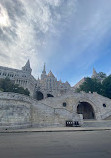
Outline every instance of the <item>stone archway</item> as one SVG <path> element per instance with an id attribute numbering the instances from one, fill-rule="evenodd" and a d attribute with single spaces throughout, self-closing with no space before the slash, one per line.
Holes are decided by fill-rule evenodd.
<path id="1" fill-rule="evenodd" d="M 41 100 L 44 99 L 44 96 L 42 92 L 38 91 L 36 93 L 36 98 L 37 100 Z"/>
<path id="2" fill-rule="evenodd" d="M 83 114 L 83 119 L 95 119 L 95 113 L 93 108 L 91 104 L 87 102 L 79 102 L 78 106 L 77 107 L 77 113 L 79 114 Z"/>

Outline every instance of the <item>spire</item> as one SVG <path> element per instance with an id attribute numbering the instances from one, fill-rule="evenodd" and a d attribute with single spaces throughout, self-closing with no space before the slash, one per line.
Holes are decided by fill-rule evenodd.
<path id="1" fill-rule="evenodd" d="M 44 65 L 42 73 L 45 74 L 46 74 L 45 62 Z"/>
<path id="2" fill-rule="evenodd" d="M 32 68 L 31 70 L 29 58 L 25 65 L 26 66 L 22 67 L 22 70 L 26 72 L 31 74 Z"/>
<path id="3" fill-rule="evenodd" d="M 41 78 L 43 81 L 46 77 L 46 73 L 45 64 L 44 62 L 43 72 L 42 70 Z"/>
<path id="4" fill-rule="evenodd" d="M 45 68 L 45 62 L 44 65 L 44 71 L 46 71 Z"/>
<path id="5" fill-rule="evenodd" d="M 26 67 L 30 67 L 30 63 L 29 58 L 25 65 Z"/>
<path id="6" fill-rule="evenodd" d="M 96 71 L 93 67 L 93 73 L 94 75 L 98 73 Z"/>
<path id="7" fill-rule="evenodd" d="M 97 73 L 95 69 L 93 67 L 93 71 L 92 78 L 93 78 L 97 76 Z"/>

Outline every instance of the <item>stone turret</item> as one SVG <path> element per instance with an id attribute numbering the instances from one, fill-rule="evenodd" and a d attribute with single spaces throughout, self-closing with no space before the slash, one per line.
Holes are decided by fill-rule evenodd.
<path id="1" fill-rule="evenodd" d="M 30 66 L 30 61 L 28 60 L 25 65 L 26 66 L 22 67 L 22 70 L 27 73 L 31 74 L 32 70 Z"/>

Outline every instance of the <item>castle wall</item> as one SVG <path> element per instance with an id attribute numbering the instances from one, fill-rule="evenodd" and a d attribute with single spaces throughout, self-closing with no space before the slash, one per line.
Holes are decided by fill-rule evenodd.
<path id="1" fill-rule="evenodd" d="M 70 120 L 77 121 L 82 125 L 83 121 L 82 116 L 81 114 L 77 114 L 77 107 L 79 102 L 86 102 L 90 103 L 95 112 L 96 120 L 104 120 L 111 116 L 111 100 L 107 98 L 101 96 L 95 93 L 91 94 L 81 93 L 77 93 L 69 94 L 62 96 L 54 98 L 48 98 L 44 100 L 40 101 L 35 100 L 30 97 L 24 95 L 13 93 L 0 92 L 0 128 L 7 128 L 11 127 L 16 128 L 30 127 L 33 126 L 39 127 L 54 126 L 65 126 L 65 124 L 66 120 Z M 65 107 L 63 107 L 63 103 L 67 103 Z M 103 104 L 107 105 L 105 106 L 107 107 L 103 107 Z"/>
<path id="2" fill-rule="evenodd" d="M 37 127 L 50 126 L 65 126 L 65 119 L 73 118 L 72 117 L 72 113 L 69 112 L 65 109 L 61 110 L 57 108 L 54 108 L 50 106 L 43 103 L 38 102 L 38 101 L 24 95 L 14 93 L 0 92 L 0 128 L 19 128 L 35 126 Z"/>
<path id="3" fill-rule="evenodd" d="M 96 120 L 100 120 L 105 119 L 105 118 L 110 116 L 111 114 L 111 99 L 104 97 L 96 93 L 88 93 L 83 92 L 79 93 L 72 93 L 66 94 L 62 96 L 54 98 L 48 98 L 44 100 L 43 100 L 40 102 L 50 106 L 54 108 L 56 107 L 57 108 L 67 109 L 69 111 L 74 113 L 75 115 L 77 112 L 77 107 L 80 102 L 86 102 L 90 104 L 94 110 L 95 115 L 96 119 Z M 66 107 L 63 107 L 63 103 L 66 103 Z M 105 105 L 106 107 L 103 106 Z"/>

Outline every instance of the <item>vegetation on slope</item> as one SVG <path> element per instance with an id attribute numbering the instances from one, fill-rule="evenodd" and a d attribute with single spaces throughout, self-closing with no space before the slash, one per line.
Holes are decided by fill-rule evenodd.
<path id="1" fill-rule="evenodd" d="M 85 82 L 82 83 L 84 84 L 81 84 L 79 88 L 75 90 L 78 92 L 83 91 L 85 91 L 87 94 L 90 90 L 91 93 L 96 92 L 101 95 L 107 97 L 111 99 L 111 75 L 107 76 L 109 77 L 105 77 L 105 78 L 102 82 L 98 79 L 94 78 L 88 78 L 90 77 L 85 78 Z"/>
<path id="2" fill-rule="evenodd" d="M 23 87 L 19 87 L 19 85 L 18 84 L 14 84 L 9 78 L 4 78 L 6 79 L 0 79 L 0 91 L 7 92 L 11 92 L 18 93 L 26 95 L 30 96 L 29 95 L 30 93 L 27 88 L 25 90 Z"/>

